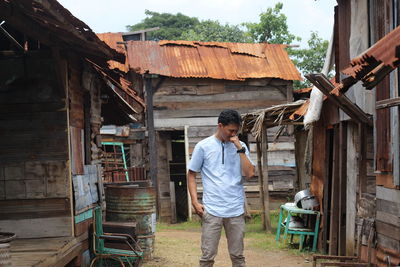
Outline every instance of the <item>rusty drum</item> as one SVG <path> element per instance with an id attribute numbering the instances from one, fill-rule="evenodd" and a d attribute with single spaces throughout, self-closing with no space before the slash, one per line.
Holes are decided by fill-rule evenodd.
<path id="1" fill-rule="evenodd" d="M 138 241 L 144 253 L 145 259 L 151 259 L 153 254 L 155 226 L 156 198 L 156 193 L 154 187 L 139 187 L 135 184 L 127 184 L 119 185 L 115 184 L 106 186 L 105 196 L 106 200 L 106 221 L 132 222 L 136 222 L 136 228 L 135 232 L 138 238 Z"/>

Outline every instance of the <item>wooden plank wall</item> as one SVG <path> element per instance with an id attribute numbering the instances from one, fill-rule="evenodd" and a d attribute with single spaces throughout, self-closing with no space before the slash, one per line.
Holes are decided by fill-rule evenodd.
<path id="1" fill-rule="evenodd" d="M 378 259 L 383 267 L 383 258 L 386 256 L 391 256 L 393 265 L 400 264 L 400 194 L 400 190 L 396 189 L 385 188 L 384 186 L 377 186 L 376 191 L 377 203 L 376 224 L 378 247 Z"/>
<path id="2" fill-rule="evenodd" d="M 214 133 L 219 113 L 225 109 L 234 109 L 242 114 L 254 110 L 287 102 L 287 88 L 291 86 L 291 82 L 277 79 L 254 79 L 243 81 L 230 81 L 207 79 L 180 79 L 168 78 L 162 84 L 154 96 L 155 128 L 182 128 L 189 125 L 189 131 L 190 155 L 196 143 Z M 270 190 L 281 192 L 286 196 L 288 191 L 293 189 L 293 179 L 295 175 L 294 149 L 293 138 L 283 137 L 275 144 L 271 144 L 269 154 L 271 161 L 270 175 L 271 179 Z M 247 196 L 252 209 L 257 210 L 261 209 L 258 197 L 258 189 L 257 176 L 246 185 Z M 256 153 L 254 140 L 252 140 L 249 148 L 254 162 L 256 162 Z M 272 132 L 268 140 L 274 140 Z"/>
<path id="3" fill-rule="evenodd" d="M 390 255 L 393 265 L 400 264 L 400 191 L 398 186 L 395 181 L 398 183 L 399 177 L 398 163 L 400 158 L 398 145 L 399 127 L 398 107 L 377 110 L 375 120 L 375 161 L 376 171 L 380 172 L 376 175 L 376 225 L 378 246 L 377 255 L 379 266 L 385 266 L 384 258 Z M 393 25 L 399 25 L 398 18 L 393 17 L 394 9 L 397 9 L 396 15 L 399 10 L 399 6 L 393 6 L 393 1 L 386 0 L 384 1 L 370 0 L 370 23 L 371 45 L 373 44 L 393 29 Z M 395 71 L 391 76 L 387 76 L 376 88 L 376 101 L 398 96 L 399 92 L 398 75 Z"/>
<path id="4" fill-rule="evenodd" d="M 297 182 L 297 189 L 299 190 L 303 190 L 310 187 L 311 182 L 311 178 L 307 171 L 305 154 L 306 152 L 307 140 L 308 134 L 308 130 L 306 131 L 300 130 L 302 131 L 295 131 L 295 158 L 296 162 Z"/>
<path id="5" fill-rule="evenodd" d="M 160 210 L 158 212 L 160 221 L 170 223 L 172 218 L 171 209 L 170 181 L 169 161 L 172 160 L 171 155 L 170 147 L 167 143 L 171 140 L 168 132 L 157 132 L 156 137 L 158 157 L 157 164 L 157 175 L 158 197 L 159 201 L 158 205 Z"/>
<path id="6" fill-rule="evenodd" d="M 65 94 L 57 81 L 54 62 L 49 55 L 42 54 L 36 55 L 34 51 L 30 57 L 6 59 L 0 60 L 0 68 L 2 72 L 0 79 L 0 211 L 0 228 L 4 231 L 16 232 L 19 237 L 64 236 L 71 235 L 71 226 L 69 197 L 70 185 L 68 177 L 68 165 L 67 120 Z"/>
<path id="7" fill-rule="evenodd" d="M 174 79 L 170 78 L 165 80 L 154 96 L 154 105 L 155 127 L 183 127 L 186 125 L 191 126 L 216 125 L 217 121 L 216 118 L 223 109 L 234 109 L 241 113 L 245 113 L 251 110 L 263 108 L 282 103 L 286 103 L 286 95 L 287 87 L 291 82 L 277 79 L 253 79 L 242 82 L 236 81 L 229 81 L 206 79 Z"/>
<path id="8" fill-rule="evenodd" d="M 104 86 L 104 82 L 100 78 L 87 63 L 83 63 L 75 57 L 71 55 L 69 65 L 70 77 L 69 81 L 70 119 L 71 166 L 74 200 L 75 236 L 88 236 L 91 224 L 93 219 L 92 216 L 87 217 L 86 215 L 96 204 L 104 199 L 104 192 L 102 182 L 101 167 L 101 139 L 100 130 L 102 121 L 101 116 L 101 92 Z M 76 218 L 86 218 L 83 220 Z"/>
<path id="9" fill-rule="evenodd" d="M 83 71 L 82 80 L 82 85 L 85 90 L 89 92 L 89 99 L 86 100 L 91 102 L 88 104 L 90 105 L 89 109 L 88 114 L 85 114 L 85 123 L 86 127 L 85 132 L 89 132 L 88 136 L 86 136 L 84 141 L 89 143 L 90 156 L 91 161 L 90 164 L 95 165 L 101 164 L 102 151 L 101 150 L 101 139 L 100 130 L 102 123 L 101 110 L 102 104 L 101 97 L 100 97 L 104 86 L 104 82 L 98 77 L 97 73 L 94 73 L 91 67 L 86 64 Z"/>

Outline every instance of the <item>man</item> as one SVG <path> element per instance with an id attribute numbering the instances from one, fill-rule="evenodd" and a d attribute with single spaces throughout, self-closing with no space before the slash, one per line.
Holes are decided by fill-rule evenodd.
<path id="1" fill-rule="evenodd" d="M 245 144 L 239 140 L 237 135 L 241 122 L 241 118 L 237 111 L 231 110 L 225 110 L 219 115 L 217 132 L 213 135 L 201 141 L 195 146 L 189 166 L 188 177 L 188 185 L 193 207 L 198 215 L 202 218 L 202 233 L 201 242 L 202 256 L 200 260 L 200 267 L 209 267 L 213 266 L 215 257 L 217 253 L 222 226 L 224 227 L 228 243 L 228 248 L 233 267 L 241 267 L 245 266 L 245 259 L 243 255 L 243 242 L 245 226 L 244 215 L 244 191 L 242 179 L 242 173 L 248 179 L 254 176 L 254 165 L 249 156 L 249 152 Z M 203 199 L 202 204 L 198 202 L 196 182 L 196 172 L 201 172 L 203 187 Z"/>

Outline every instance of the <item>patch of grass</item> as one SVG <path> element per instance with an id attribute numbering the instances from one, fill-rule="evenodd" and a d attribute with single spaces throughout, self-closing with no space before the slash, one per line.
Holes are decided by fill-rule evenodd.
<path id="1" fill-rule="evenodd" d="M 271 210 L 270 212 L 271 232 L 265 232 L 262 227 L 262 221 L 261 214 L 257 214 L 253 215 L 251 219 L 246 223 L 246 236 L 249 240 L 250 245 L 251 247 L 265 250 L 285 250 L 292 254 L 297 255 L 306 253 L 308 252 L 300 252 L 298 249 L 299 236 L 294 236 L 293 241 L 294 245 L 289 244 L 289 242 L 284 243 L 282 234 L 279 243 L 275 240 L 278 223 L 279 217 L 279 210 Z"/>

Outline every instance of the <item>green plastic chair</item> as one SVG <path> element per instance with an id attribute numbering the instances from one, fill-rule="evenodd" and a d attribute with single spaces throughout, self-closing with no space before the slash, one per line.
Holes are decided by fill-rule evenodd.
<path id="1" fill-rule="evenodd" d="M 94 210 L 93 237 L 93 251 L 95 255 L 89 267 L 96 266 L 124 266 L 135 267 L 140 266 L 143 258 L 143 252 L 137 242 L 133 237 L 127 234 L 108 233 L 104 233 L 102 223 L 102 212 L 101 207 L 96 207 Z M 115 240 L 126 244 L 131 249 L 129 250 L 110 248 L 106 248 L 104 242 L 106 240 Z"/>

